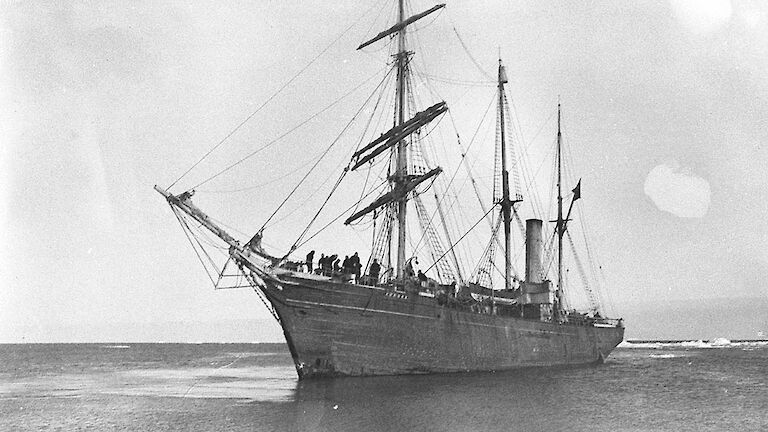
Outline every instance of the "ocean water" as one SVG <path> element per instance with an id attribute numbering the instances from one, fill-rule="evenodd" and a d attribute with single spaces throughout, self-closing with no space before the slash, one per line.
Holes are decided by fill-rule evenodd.
<path id="1" fill-rule="evenodd" d="M 395 377 L 355 378 L 298 382 L 286 346 L 279 344 L 60 344 L 0 345 L 0 431 L 30 430 L 161 431 L 642 431 L 768 431 L 768 342 L 733 342 L 721 339 L 713 341 L 623 343 L 601 366 L 564 369 L 523 370 L 514 372 Z"/>

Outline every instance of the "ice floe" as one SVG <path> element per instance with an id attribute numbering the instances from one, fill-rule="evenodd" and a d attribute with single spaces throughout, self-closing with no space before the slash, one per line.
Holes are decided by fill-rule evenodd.
<path id="1" fill-rule="evenodd" d="M 618 345 L 618 348 L 641 349 L 683 348 L 690 349 L 725 348 L 737 347 L 746 348 L 751 348 L 768 347 L 768 340 L 750 340 L 732 341 L 726 338 L 716 338 L 707 341 L 701 340 L 673 341 L 637 341 L 625 340 Z"/>

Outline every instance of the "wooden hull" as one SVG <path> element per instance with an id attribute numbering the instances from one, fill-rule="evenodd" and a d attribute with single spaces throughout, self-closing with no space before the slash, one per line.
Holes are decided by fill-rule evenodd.
<path id="1" fill-rule="evenodd" d="M 310 275 L 290 274 L 269 282 L 264 292 L 277 312 L 300 379 L 331 376 L 354 376 L 493 371 L 530 367 L 588 364 L 602 361 L 623 339 L 624 328 L 551 323 L 535 320 L 478 313 L 439 305 L 435 300 L 417 293 L 405 294 L 379 288 L 336 282 Z"/>

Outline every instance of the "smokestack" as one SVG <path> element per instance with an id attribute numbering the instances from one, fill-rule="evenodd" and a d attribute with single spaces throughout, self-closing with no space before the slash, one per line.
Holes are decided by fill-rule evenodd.
<path id="1" fill-rule="evenodd" d="M 542 266 L 541 262 L 542 248 L 542 221 L 538 219 L 528 219 L 526 222 L 526 277 L 525 281 L 528 283 L 542 283 Z"/>

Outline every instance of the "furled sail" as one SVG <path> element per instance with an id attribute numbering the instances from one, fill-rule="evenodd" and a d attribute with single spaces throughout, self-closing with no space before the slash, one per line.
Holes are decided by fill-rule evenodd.
<path id="1" fill-rule="evenodd" d="M 440 102 L 418 113 L 412 118 L 400 125 L 394 127 L 380 136 L 364 147 L 353 154 L 353 159 L 359 158 L 353 166 L 352 170 L 356 169 L 396 144 L 400 141 L 416 131 L 423 126 L 429 123 L 441 114 L 448 110 L 446 102 Z M 363 154 L 372 149 L 370 153 L 360 158 Z"/>
<path id="2" fill-rule="evenodd" d="M 361 44 L 357 49 L 359 50 L 391 34 L 398 32 L 403 29 L 407 26 L 416 21 L 446 6 L 443 4 L 439 4 L 428 10 L 413 16 L 393 26 L 388 29 L 383 31 L 378 34 L 373 38 Z"/>
<path id="3" fill-rule="evenodd" d="M 368 206 L 354 214 L 345 220 L 345 224 L 349 224 L 376 209 L 398 200 L 405 196 L 423 182 L 441 173 L 443 168 L 437 167 L 426 173 L 410 179 L 402 187 L 394 189 L 378 198 Z"/>

